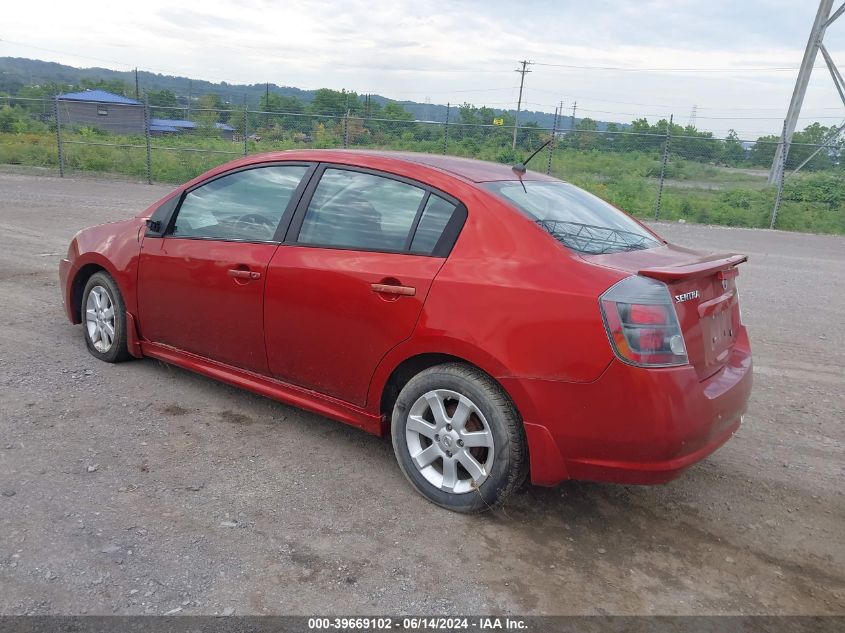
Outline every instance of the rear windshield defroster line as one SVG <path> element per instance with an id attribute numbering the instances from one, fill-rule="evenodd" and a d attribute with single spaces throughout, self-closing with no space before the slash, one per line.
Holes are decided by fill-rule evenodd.
<path id="1" fill-rule="evenodd" d="M 485 182 L 483 186 L 528 216 L 557 240 L 574 251 L 585 254 L 600 254 L 653 248 L 662 244 L 653 235 L 628 216 L 596 196 L 568 183 L 560 182 L 531 182 L 524 188 L 519 181 Z"/>

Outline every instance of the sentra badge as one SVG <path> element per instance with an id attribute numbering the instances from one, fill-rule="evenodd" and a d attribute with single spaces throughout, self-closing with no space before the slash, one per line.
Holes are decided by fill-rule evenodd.
<path id="1" fill-rule="evenodd" d="M 694 290 L 692 291 L 677 295 L 675 295 L 675 299 L 677 303 L 685 302 L 699 297 L 699 290 Z"/>

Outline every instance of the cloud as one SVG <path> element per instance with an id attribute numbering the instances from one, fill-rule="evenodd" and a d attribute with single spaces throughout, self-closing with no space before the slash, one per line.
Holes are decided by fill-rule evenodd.
<path id="1" fill-rule="evenodd" d="M 694 103 L 699 106 L 698 123 L 723 134 L 731 126 L 751 134 L 778 129 L 794 83 L 795 71 L 692 73 L 624 72 L 583 67 L 698 68 L 798 67 L 816 5 L 785 0 L 708 0 L 609 0 L 579 1 L 501 0 L 472 1 L 398 0 L 345 0 L 341 2 L 298 2 L 207 0 L 149 0 L 144 3 L 114 2 L 105 10 L 92 0 L 56 4 L 47 15 L 34 3 L 15 3 L 6 9 L 0 37 L 61 52 L 52 54 L 0 42 L 0 55 L 34 56 L 77 65 L 92 65 L 91 58 L 110 60 L 99 65 L 139 67 L 153 71 L 233 83 L 272 83 L 310 88 L 328 87 L 378 93 L 400 99 L 486 103 L 500 108 L 516 104 L 516 61 L 525 58 L 554 66 L 535 65 L 526 80 L 525 99 L 530 109 L 551 111 L 561 99 L 595 118 L 629 120 L 631 113 L 655 117 L 674 113 L 684 121 Z M 836 116 L 839 100 L 824 71 L 815 73 L 804 109 L 809 114 Z M 845 65 L 845 19 L 831 27 L 826 41 L 835 58 Z"/>

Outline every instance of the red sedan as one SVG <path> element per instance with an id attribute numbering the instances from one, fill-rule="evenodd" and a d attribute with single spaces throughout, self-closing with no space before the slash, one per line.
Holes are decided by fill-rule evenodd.
<path id="1" fill-rule="evenodd" d="M 64 304 L 71 323 L 82 324 L 87 348 L 106 363 L 149 356 L 356 426 L 375 434 L 390 434 L 400 468 L 416 490 L 435 503 L 462 513 L 497 506 L 529 477 L 532 483 L 549 486 L 570 478 L 629 483 L 659 483 L 671 479 L 721 446 L 739 427 L 751 389 L 752 365 L 748 335 L 741 321 L 735 281 L 743 256 L 704 254 L 671 245 L 623 212 L 569 183 L 509 166 L 453 157 L 403 153 L 326 150 L 265 154 L 231 162 L 192 180 L 132 219 L 85 229 L 75 236 L 59 268 Z"/>

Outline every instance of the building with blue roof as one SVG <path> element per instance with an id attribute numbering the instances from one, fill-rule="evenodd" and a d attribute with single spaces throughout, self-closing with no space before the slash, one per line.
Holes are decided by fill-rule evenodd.
<path id="1" fill-rule="evenodd" d="M 62 94 L 57 96 L 59 119 L 62 125 L 74 125 L 94 127 L 116 134 L 144 134 L 144 105 L 139 101 L 102 90 L 87 90 L 80 92 Z"/>
<path id="2" fill-rule="evenodd" d="M 142 105 L 142 102 L 102 90 L 89 90 L 91 89 L 80 92 L 63 94 L 58 96 L 58 100 L 71 101 L 81 101 L 130 105 Z"/>
<path id="3" fill-rule="evenodd" d="M 155 135 L 176 134 L 196 131 L 199 126 L 196 122 L 187 120 L 163 119 L 154 118 L 150 120 L 150 132 Z M 213 125 L 225 139 L 232 139 L 235 131 L 230 125 L 218 122 Z"/>
<path id="4" fill-rule="evenodd" d="M 136 100 L 102 90 L 87 90 L 80 92 L 62 94 L 56 97 L 61 124 L 79 125 L 98 128 L 116 134 L 144 134 L 144 104 Z M 189 120 L 165 119 L 152 118 L 150 122 L 150 133 L 157 136 L 169 134 L 178 134 L 194 132 L 201 126 L 197 123 Z M 232 139 L 235 129 L 227 124 L 217 122 L 213 125 L 223 138 Z"/>

